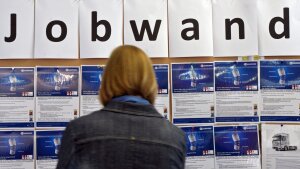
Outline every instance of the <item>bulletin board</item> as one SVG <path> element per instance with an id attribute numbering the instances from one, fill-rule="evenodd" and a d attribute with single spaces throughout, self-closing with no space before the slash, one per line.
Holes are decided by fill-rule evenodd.
<path id="1" fill-rule="evenodd" d="M 190 9 L 183 8 L 189 3 L 185 1 L 178 1 L 177 7 L 175 4 L 171 3 L 176 1 L 164 1 L 165 10 L 160 11 L 156 11 L 152 9 L 160 9 L 162 4 L 158 1 L 156 3 L 149 1 L 132 0 L 132 2 L 135 2 L 137 6 L 143 6 L 143 8 L 137 8 L 134 10 L 124 7 L 124 3 L 123 6 L 113 3 L 118 1 L 113 1 L 109 2 L 104 0 L 103 1 L 97 0 L 98 5 L 90 4 L 85 4 L 87 8 L 88 6 L 92 7 L 97 6 L 100 8 L 96 10 L 99 11 L 104 12 L 100 14 L 103 15 L 107 9 L 112 18 L 109 19 L 114 28 L 122 28 L 122 31 L 118 31 L 118 36 L 113 40 L 119 43 L 116 44 L 132 44 L 137 46 L 141 45 L 139 41 L 133 39 L 133 37 L 127 37 L 132 31 L 129 25 L 130 15 L 137 16 L 136 21 L 141 20 L 145 18 L 148 18 L 147 14 L 150 13 L 156 17 L 153 18 L 162 18 L 162 20 L 167 20 L 163 24 L 159 35 L 164 37 L 162 38 L 157 38 L 156 46 L 152 46 L 154 43 L 150 43 L 145 46 L 145 52 L 149 54 L 149 56 L 177 56 L 175 57 L 159 57 L 151 58 L 153 64 L 169 64 L 169 89 L 168 93 L 169 99 L 169 104 L 168 111 L 166 111 L 166 115 L 168 112 L 170 121 L 174 121 L 172 115 L 176 116 L 175 111 L 172 110 L 173 106 L 172 105 L 173 103 L 174 107 L 178 106 L 173 102 L 171 101 L 177 99 L 172 96 L 173 92 L 171 88 L 172 84 L 171 69 L 171 63 L 199 63 L 204 62 L 227 61 L 236 61 L 242 59 L 238 57 L 231 57 L 237 55 L 241 55 L 245 53 L 257 53 L 259 45 L 259 49 L 266 53 L 259 53 L 262 55 L 282 55 L 280 56 L 264 56 L 263 59 L 270 60 L 270 59 L 285 60 L 291 59 L 295 60 L 299 60 L 299 66 L 300 64 L 300 55 L 298 44 L 293 41 L 286 42 L 284 37 L 280 39 L 280 42 L 277 38 L 277 43 L 269 43 L 269 41 L 266 41 L 269 35 L 269 33 L 265 29 L 257 30 L 257 21 L 256 14 L 266 17 L 260 20 L 267 19 L 269 15 L 273 18 L 279 15 L 281 19 L 282 24 L 285 25 L 285 11 L 290 9 L 285 9 L 282 14 L 282 10 L 280 7 L 280 11 L 276 11 L 275 8 L 265 13 L 270 6 L 269 4 L 277 4 L 271 0 L 265 0 L 262 5 L 266 7 L 262 10 L 262 8 L 256 11 L 254 6 L 248 6 L 251 5 L 257 5 L 252 1 L 243 1 L 243 3 L 236 5 L 233 1 L 217 0 L 189 1 L 195 4 L 190 7 Z M 117 45 L 111 44 L 100 48 L 96 45 L 87 45 L 90 40 L 90 31 L 81 31 L 79 36 L 77 36 L 78 29 L 76 31 L 77 26 L 71 25 L 69 28 L 69 35 L 76 35 L 69 39 L 62 42 L 63 43 L 68 44 L 56 49 L 53 49 L 47 57 L 46 54 L 39 54 L 42 53 L 48 53 L 46 48 L 40 47 L 38 45 L 42 44 L 43 40 L 47 41 L 44 46 L 48 47 L 47 43 L 52 43 L 46 39 L 35 39 L 35 49 L 38 49 L 38 53 L 36 50 L 34 56 L 44 56 L 45 59 L 40 59 L 38 57 L 35 59 L 0 59 L 0 67 L 25 67 L 48 66 L 70 66 L 93 65 L 106 65 L 108 58 L 87 58 L 90 57 L 95 57 L 90 54 L 94 50 L 96 51 L 100 49 L 106 52 L 100 56 L 106 55 L 112 47 Z M 268 141 L 265 137 L 266 133 L 257 132 L 259 131 L 265 131 L 260 129 L 264 127 L 266 128 L 264 129 L 271 130 L 273 125 L 278 125 L 280 129 L 281 122 L 275 123 L 269 122 L 265 122 L 261 125 L 260 123 L 253 129 L 253 124 L 258 124 L 254 122 L 250 122 L 247 124 L 248 120 L 247 122 L 242 122 L 214 123 L 208 125 L 212 125 L 222 133 L 227 128 L 229 128 L 227 133 L 229 133 L 228 138 L 232 139 L 234 143 L 234 149 L 239 152 L 240 148 L 240 137 L 243 139 L 243 136 L 238 136 L 238 132 L 243 133 L 235 129 L 233 132 L 232 129 L 239 125 L 245 125 L 239 128 L 244 131 L 244 127 L 254 131 L 252 133 L 256 133 L 257 140 L 253 140 L 249 139 L 249 142 L 257 142 L 257 147 L 246 152 L 241 152 L 248 155 L 267 156 L 270 155 L 265 152 L 260 150 L 264 149 L 264 147 L 261 147 L 263 141 L 270 143 L 273 135 L 268 136 Z M 248 21 L 247 25 L 250 29 L 246 30 L 250 32 L 243 32 L 247 35 L 242 42 L 241 34 L 239 37 L 227 38 L 227 33 L 224 40 L 225 32 L 220 31 L 224 23 L 229 18 L 222 18 L 228 15 L 238 16 Z M 194 39 L 198 40 L 190 44 L 185 42 L 191 42 L 190 39 L 186 38 L 187 36 L 184 38 L 181 33 L 184 32 L 182 29 L 177 29 L 178 25 L 177 24 L 182 22 L 181 26 L 187 27 L 183 22 L 188 20 L 185 19 L 191 17 L 189 12 L 193 13 L 193 11 L 196 15 L 194 19 L 199 21 L 201 27 L 198 28 L 200 33 L 200 38 L 195 35 Z M 65 10 L 58 11 L 52 10 L 49 4 L 44 4 L 45 9 L 41 8 L 35 11 L 36 16 L 42 16 L 46 18 L 53 15 L 56 15 L 60 17 L 64 16 L 65 17 L 70 16 L 68 12 L 71 12 L 73 17 L 78 11 L 76 6 L 71 7 L 67 0 L 63 2 L 56 0 L 56 2 L 52 1 L 52 5 L 62 3 L 68 11 L 67 13 Z M 198 137 L 194 127 L 196 126 L 200 128 L 202 124 L 196 123 L 185 124 L 190 127 L 186 129 L 186 138 L 190 139 L 188 147 L 193 154 L 196 149 L 196 136 Z M 35 130 L 37 137 L 37 139 L 45 135 L 49 137 L 54 144 L 58 144 L 58 138 L 52 139 L 52 134 L 57 135 L 56 132 L 60 132 L 60 136 L 62 131 L 55 131 L 56 126 L 39 128 L 37 124 Z M 37 23 L 42 23 L 40 18 L 36 17 L 37 22 L 33 23 L 33 20 L 31 20 L 32 24 L 26 23 L 30 21 L 24 19 L 20 19 L 25 22 L 24 25 L 28 25 L 32 26 L 29 30 L 33 30 L 33 26 L 34 25 L 37 25 L 34 30 L 36 35 L 41 35 L 45 33 L 40 31 L 44 31 L 42 24 L 40 25 Z M 85 30 L 90 30 L 90 27 L 86 27 L 83 25 L 89 25 L 88 19 L 85 18 L 90 18 L 90 12 L 92 11 L 86 10 L 81 11 L 83 14 L 81 19 L 80 29 Z M 82 110 L 77 108 L 72 108 L 71 114 L 74 115 L 74 119 L 79 117 L 78 113 L 78 109 L 80 116 L 83 115 Z M 291 11 L 290 14 L 292 18 L 299 15 L 297 11 L 292 9 L 299 7 L 300 3 L 297 5 L 293 5 L 290 7 Z M 199 156 L 213 155 L 217 155 L 217 153 L 209 154 L 209 149 L 199 151 L 201 155 L 197 154 L 195 157 Z M 29 12 L 27 17 L 34 14 L 33 6 L 31 5 L 27 7 L 31 12 L 30 14 Z M 249 163 L 250 164 L 260 164 L 260 156 L 256 160 Z M 56 52 L 61 53 L 65 53 L 67 57 L 60 57 L 55 54 Z M 296 23 L 295 25 L 291 24 L 291 30 L 299 30 Z M 183 104 L 189 103 L 189 105 L 195 105 L 201 108 L 201 105 L 195 104 L 195 102 L 186 102 Z M 263 21 L 258 25 L 267 26 L 263 24 L 268 24 L 272 21 Z M 9 54 L 14 55 L 11 49 L 4 55 L 9 58 Z M 78 44 L 83 44 L 89 47 L 80 47 L 80 51 L 78 51 Z M 74 94 L 71 93 L 75 90 L 72 90 L 70 95 L 68 92 L 68 96 L 75 96 L 73 95 L 82 96 L 78 93 Z M 32 122 L 32 111 L 29 110 L 28 115 Z M 51 58 L 52 55 L 58 58 L 66 58 L 64 59 L 46 59 L 47 58 Z M 233 32 L 238 32 L 237 27 L 232 26 Z M 211 2 L 215 3 L 214 10 L 212 10 L 211 6 Z M 299 126 L 299 122 L 294 122 L 292 123 L 288 123 L 287 126 L 291 124 L 295 124 Z M 211 137 L 212 140 L 206 141 L 212 143 L 214 142 L 213 138 L 217 135 Z M 261 39 L 256 39 L 258 34 L 264 38 Z M 78 20 L 76 18 L 72 23 L 76 25 Z M 181 39 L 176 39 L 176 36 L 181 34 Z M 214 113 L 211 113 L 214 115 L 209 115 L 210 117 L 216 119 Z M 76 58 L 77 54 L 73 53 L 78 53 L 82 58 Z M 212 55 L 217 56 L 223 56 L 221 57 L 207 57 Z M 250 108 L 254 110 L 253 105 L 251 102 Z M 13 144 L 16 140 L 10 140 L 10 143 Z M 234 161 L 228 159 L 223 162 L 227 163 L 229 161 Z M 130 0 L 126 3 L 130 8 Z M 259 91 L 257 84 L 255 93 Z M 210 78 L 211 77 L 217 78 L 218 77 L 211 74 Z M 78 101 L 81 104 L 75 104 L 81 106 L 82 100 L 80 102 L 78 97 Z M 18 18 L 22 16 L 26 18 L 24 14 L 22 15 L 18 15 Z M 211 65 L 210 70 L 216 70 Z M 52 132 L 42 131 L 46 129 L 50 130 Z M 232 71 L 234 70 L 230 70 L 228 74 L 233 74 Z M 211 129 L 211 135 L 214 131 L 212 126 Z M 183 112 L 187 112 L 189 111 L 183 108 Z M 173 123 L 181 127 L 184 125 Z M 234 5 L 227 6 L 228 2 Z M 115 7 L 108 8 L 109 4 Z M 283 32 L 284 33 L 288 30 L 284 28 Z M 20 43 L 20 46 L 25 45 L 25 43 Z M 258 118 L 257 114 L 253 115 L 253 110 L 252 115 Z M 294 133 L 299 133 L 297 128 Z M 127 0 L 122 0 L 118 2 L 125 2 Z M 249 138 L 253 138 L 253 135 L 249 135 Z M 12 76 L 12 81 L 16 81 L 16 77 L 15 80 Z M 216 152 L 220 150 L 220 149 L 215 148 Z M 204 103 L 202 105 L 207 103 L 204 101 L 199 101 Z M 36 149 L 43 149 L 43 147 L 39 147 Z M 271 48 L 274 53 L 270 53 Z M 97 76 L 97 78 L 101 79 L 101 76 Z M 90 99 L 94 101 L 97 101 L 97 99 Z M 239 102 L 235 104 L 239 107 L 239 103 Z M 300 112 L 300 102 L 299 104 L 299 114 Z M 203 161 L 199 160 L 198 162 L 201 162 L 201 166 Z M 240 24 L 232 22 L 231 24 Z M 61 72 L 55 70 L 58 74 Z M 194 98 L 188 98 L 190 101 Z M 215 112 L 215 106 L 212 110 Z M 290 56 L 284 56 L 281 54 L 288 55 Z M 235 97 L 236 100 L 241 98 Z M 103 6 L 104 2 L 107 6 Z M 276 6 L 280 6 L 279 2 Z M 10 11 L 3 10 L 2 11 L 8 12 Z M 190 21 L 186 23 L 194 23 Z M 23 38 L 23 40 L 27 40 L 27 38 Z M 85 54 L 79 54 L 81 50 L 81 52 Z M 188 51 L 192 53 L 184 53 Z M 215 89 L 212 93 L 216 93 Z M 252 99 L 257 101 L 260 99 Z M 140 15 L 135 14 L 140 12 Z M 18 49 L 18 46 L 13 49 Z M 259 64 L 255 63 L 256 67 Z M 274 71 L 277 73 L 278 69 Z M 224 98 L 228 96 L 225 94 Z M 202 123 L 206 126 L 208 124 Z M 59 151 L 55 149 L 54 152 Z M 194 68 L 190 65 L 191 69 Z M 204 7 L 203 9 L 198 7 Z M 292 35 L 295 32 L 291 32 Z M 268 35 L 266 38 L 264 35 Z M 26 54 L 22 54 L 23 57 Z M 100 54 L 96 54 L 96 56 L 100 55 Z M 69 56 L 75 56 L 74 58 Z M 73 59 L 65 59 L 67 58 L 71 58 Z M 258 78 L 261 75 L 257 75 Z M 87 86 L 91 86 L 89 83 Z M 299 86 L 299 92 L 300 90 L 300 84 Z M 94 107 L 98 108 L 98 105 Z M 248 138 L 246 135 L 244 138 Z M 80 41 L 77 42 L 78 38 Z M 42 4 L 41 1 L 38 2 Z M 78 80 L 80 76 L 76 79 Z M 191 82 L 189 82 L 190 87 Z M 53 100 L 56 101 L 54 97 Z M 35 122 L 39 123 L 37 120 Z M 41 132 L 46 132 L 44 134 Z M 223 144 L 221 141 L 219 143 Z M 123 11 L 120 9 L 123 8 Z M 26 29 L 23 30 L 26 32 Z M 199 3 L 198 5 L 195 3 Z M 168 4 L 170 8 L 168 8 Z M 76 50 L 72 50 L 76 48 Z M 194 52 L 198 54 L 194 54 Z M 202 56 L 198 55 L 202 54 Z M 222 57 L 225 55 L 226 57 Z M 208 114 L 212 112 L 206 113 Z M 44 16 L 42 15 L 47 14 Z M 242 34 L 241 32 L 238 33 Z M 71 47 L 68 49 L 66 48 Z M 192 78 L 188 79 L 191 80 Z M 256 109 L 257 111 L 257 104 Z M 225 29 L 226 32 L 226 26 Z"/>
<path id="2" fill-rule="evenodd" d="M 71 66 L 92 65 L 105 65 L 108 60 L 109 59 L 100 58 L 102 59 L 10 59 L 0 60 L 0 67 L 25 67 L 46 66 Z M 151 58 L 153 64 L 164 64 L 179 63 L 184 62 L 188 63 L 199 62 L 204 62 L 225 61 L 234 61 L 238 60 L 238 57 L 192 57 L 176 58 L 172 58 L 168 57 L 170 58 Z M 263 59 L 300 59 L 300 56 L 267 56 Z M 172 97 L 170 94 L 170 107 L 172 107 Z M 169 80 L 171 83 L 171 77 L 169 73 Z M 172 114 L 170 111 L 170 119 L 172 119 Z"/>

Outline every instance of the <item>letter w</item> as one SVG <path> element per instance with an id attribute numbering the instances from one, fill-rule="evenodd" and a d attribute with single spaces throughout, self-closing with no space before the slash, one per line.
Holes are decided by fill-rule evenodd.
<path id="1" fill-rule="evenodd" d="M 130 23 L 134 36 L 136 41 L 142 41 L 144 36 L 145 31 L 146 31 L 150 41 L 155 41 L 159 32 L 159 30 L 162 20 L 156 20 L 153 33 L 151 30 L 150 25 L 148 20 L 143 20 L 140 33 L 139 32 L 137 28 L 136 22 L 133 20 L 131 20 Z"/>

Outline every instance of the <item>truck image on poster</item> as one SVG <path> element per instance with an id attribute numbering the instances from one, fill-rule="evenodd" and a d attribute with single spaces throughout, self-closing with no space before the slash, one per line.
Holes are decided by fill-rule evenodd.
<path id="1" fill-rule="evenodd" d="M 272 138 L 272 148 L 276 150 L 277 151 L 288 151 L 297 150 L 297 146 L 291 146 L 290 143 L 289 138 L 289 134 L 285 133 L 277 133 L 279 134 L 275 134 Z"/>

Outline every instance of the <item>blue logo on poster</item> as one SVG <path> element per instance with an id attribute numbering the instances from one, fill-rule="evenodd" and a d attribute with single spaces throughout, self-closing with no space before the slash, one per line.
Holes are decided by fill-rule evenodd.
<path id="1" fill-rule="evenodd" d="M 63 131 L 38 131 L 36 132 L 37 142 L 37 160 L 54 159 L 58 159 L 58 155 L 61 144 L 62 134 L 63 136 Z"/>
<path id="2" fill-rule="evenodd" d="M 260 79 L 261 77 L 260 84 L 261 82 L 260 87 L 262 89 L 287 89 L 300 90 L 300 61 L 295 60 L 283 61 L 277 60 L 275 61 L 261 61 L 260 64 Z"/>
<path id="3" fill-rule="evenodd" d="M 37 70 L 37 96 L 78 96 L 78 90 L 79 68 L 77 67 L 67 67 L 63 68 L 63 67 L 59 68 L 49 67 L 38 67 Z"/>
<path id="4" fill-rule="evenodd" d="M 104 66 L 82 66 L 82 95 L 98 95 L 100 86 L 101 84 L 102 76 L 104 72 Z"/>
<path id="5" fill-rule="evenodd" d="M 257 130 L 257 126 L 251 125 L 253 126 L 232 126 L 216 127 L 214 128 L 215 132 L 215 144 L 216 156 L 248 156 L 259 155 L 258 134 Z"/>
<path id="6" fill-rule="evenodd" d="M 212 92 L 214 91 L 213 76 L 213 63 L 195 63 L 191 64 L 172 64 L 172 79 L 173 93 L 183 93 L 202 92 Z"/>
<path id="7" fill-rule="evenodd" d="M 158 94 L 168 94 L 169 87 L 168 86 L 168 75 L 169 71 L 168 73 L 169 68 L 168 65 L 153 65 L 153 68 L 156 75 L 156 78 L 158 86 Z"/>
<path id="8" fill-rule="evenodd" d="M 215 62 L 215 81 L 216 91 L 258 91 L 258 66 L 257 62 Z"/>
<path id="9" fill-rule="evenodd" d="M 0 68 L 0 97 L 34 97 L 34 68 Z"/>
<path id="10" fill-rule="evenodd" d="M 34 159 L 33 152 L 33 147 L 34 143 L 33 138 L 34 134 L 33 131 L 0 131 L 0 157 L 1 159 L 10 160 L 32 160 Z"/>
<path id="11" fill-rule="evenodd" d="M 205 156 L 214 155 L 213 135 L 213 127 L 211 126 L 202 126 L 200 127 L 185 127 L 181 128 L 185 133 L 187 152 L 187 156 Z"/>

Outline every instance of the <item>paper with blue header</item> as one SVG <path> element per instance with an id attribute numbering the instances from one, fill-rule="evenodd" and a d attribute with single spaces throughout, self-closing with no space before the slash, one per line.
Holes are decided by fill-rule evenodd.
<path id="1" fill-rule="evenodd" d="M 169 65 L 167 64 L 154 64 L 153 67 L 155 73 L 158 86 L 158 91 L 155 102 L 155 107 L 162 116 L 167 119 L 170 120 L 170 116 L 169 95 Z"/>
<path id="2" fill-rule="evenodd" d="M 100 103 L 99 96 L 99 89 L 101 84 L 102 78 L 102 76 L 104 72 L 104 66 L 102 65 L 94 65 L 86 66 L 88 65 L 85 65 L 81 66 L 81 75 L 82 79 L 81 84 L 80 108 L 80 116 L 88 115 L 89 114 L 95 111 L 99 110 L 103 107 Z"/>
<path id="3" fill-rule="evenodd" d="M 300 60 L 264 60 L 260 62 L 260 75 L 261 101 L 260 101 L 262 109 L 261 112 L 261 122 L 300 122 Z"/>
<path id="4" fill-rule="evenodd" d="M 3 131 L 0 131 L 0 168 L 3 169 L 33 169 L 34 167 L 34 131 L 32 130 L 7 130 Z"/>
<path id="5" fill-rule="evenodd" d="M 216 156 L 215 161 L 215 168 L 218 169 L 243 169 L 241 168 L 248 169 L 261 169 L 260 161 L 259 140 L 258 125 L 240 125 L 238 126 L 214 126 L 215 148 L 215 152 Z"/>
<path id="6" fill-rule="evenodd" d="M 214 149 L 213 126 L 196 126 L 192 127 L 183 127 L 181 128 L 185 133 L 187 151 L 186 158 L 185 168 L 188 169 L 214 169 L 215 153 Z"/>
<path id="7" fill-rule="evenodd" d="M 36 153 L 37 151 L 36 160 L 36 169 L 55 169 L 58 161 L 58 155 L 61 144 L 62 137 L 63 133 L 63 130 L 43 130 L 41 131 L 36 131 Z"/>
<path id="8" fill-rule="evenodd" d="M 259 101 L 258 84 L 258 64 L 255 60 L 250 62 L 215 62 L 215 95 L 216 117 L 216 123 L 233 123 L 246 122 L 259 123 L 259 111 L 260 109 L 258 105 Z"/>
<path id="9" fill-rule="evenodd" d="M 173 123 L 180 125 L 188 124 L 207 123 L 214 123 L 214 86 L 213 63 L 180 63 L 172 64 L 172 103 Z"/>
<path id="10" fill-rule="evenodd" d="M 0 128 L 24 128 L 22 127 L 29 128 L 34 128 L 34 113 L 35 115 L 34 109 L 35 105 L 34 90 L 34 75 L 35 69 L 31 67 L 23 68 L 13 68 L 15 67 L 6 68 L 2 67 L 0 70 L 0 112 L 1 116 L 0 117 Z"/>
<path id="11" fill-rule="evenodd" d="M 36 119 L 36 127 L 65 127 L 69 121 L 75 119 L 79 117 L 79 67 L 37 67 L 37 78 L 36 107 L 37 114 Z"/>

